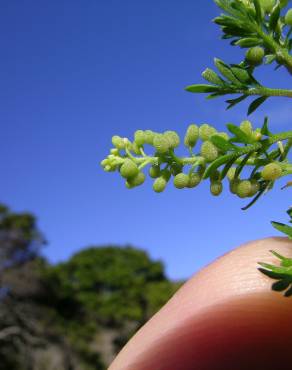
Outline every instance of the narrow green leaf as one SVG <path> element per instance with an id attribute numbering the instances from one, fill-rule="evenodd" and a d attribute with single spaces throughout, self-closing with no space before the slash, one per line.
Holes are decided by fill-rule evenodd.
<path id="1" fill-rule="evenodd" d="M 270 136 L 273 134 L 269 131 L 268 126 L 268 117 L 265 117 L 263 125 L 261 129 L 261 134 L 263 135 Z"/>
<path id="2" fill-rule="evenodd" d="M 230 153 L 232 154 L 227 154 L 218 158 L 210 164 L 204 174 L 203 178 L 205 179 L 209 177 L 212 172 L 222 165 L 228 162 L 232 159 L 235 158 L 235 159 L 239 157 L 241 155 L 236 153 Z"/>
<path id="3" fill-rule="evenodd" d="M 215 92 L 219 90 L 218 86 L 209 85 L 205 84 L 194 84 L 196 85 L 191 85 L 186 87 L 185 90 L 189 92 L 196 93 L 206 93 Z"/>
<path id="4" fill-rule="evenodd" d="M 230 123 L 226 125 L 228 126 L 227 127 L 230 132 L 235 135 L 238 140 L 239 138 L 239 142 L 241 142 L 247 144 L 252 143 L 252 141 L 250 137 L 243 131 L 237 126 Z"/>
<path id="5" fill-rule="evenodd" d="M 269 27 L 270 31 L 275 31 L 276 28 L 280 17 L 280 13 L 281 9 L 278 2 L 277 6 L 276 4 L 273 9 L 271 15 L 270 13 Z"/>
<path id="6" fill-rule="evenodd" d="M 247 95 L 241 95 L 241 96 L 235 99 L 230 99 L 226 101 L 228 104 L 227 108 L 226 108 L 227 110 L 233 107 L 239 103 L 244 100 L 249 96 Z"/>
<path id="7" fill-rule="evenodd" d="M 221 172 L 220 176 L 221 180 L 223 180 L 227 174 L 228 170 L 232 167 L 233 164 L 236 160 L 236 158 L 232 158 L 229 162 L 228 161 Z"/>
<path id="8" fill-rule="evenodd" d="M 265 96 L 262 96 L 258 98 L 253 101 L 250 105 L 248 109 L 248 115 L 250 115 L 252 113 L 262 104 L 269 98 Z"/>
<path id="9" fill-rule="evenodd" d="M 232 150 L 237 147 L 231 143 L 222 137 L 222 136 L 214 134 L 210 138 L 210 140 L 216 147 L 224 152 L 226 152 L 230 150 Z"/>
<path id="10" fill-rule="evenodd" d="M 262 40 L 254 37 L 249 37 L 245 38 L 242 38 L 236 41 L 235 42 L 234 44 L 241 47 L 242 48 L 248 48 L 256 46 L 262 45 Z"/>
<path id="11" fill-rule="evenodd" d="M 276 60 L 276 55 L 272 54 L 269 54 L 265 56 L 265 64 L 270 64 Z"/>
<path id="12" fill-rule="evenodd" d="M 233 84 L 238 87 L 242 87 L 243 86 L 242 84 L 235 76 L 232 72 L 230 67 L 227 65 L 221 60 L 217 58 L 214 58 L 214 61 L 215 65 L 222 75 L 226 78 Z"/>
<path id="13" fill-rule="evenodd" d="M 256 14 L 256 19 L 258 24 L 261 24 L 263 17 L 263 15 L 261 5 L 259 0 L 253 0 L 254 6 L 255 6 Z"/>
<path id="14" fill-rule="evenodd" d="M 292 239 L 292 228 L 291 226 L 276 222 L 272 222 L 273 227 L 277 229 L 279 231 L 287 235 L 289 239 Z"/>

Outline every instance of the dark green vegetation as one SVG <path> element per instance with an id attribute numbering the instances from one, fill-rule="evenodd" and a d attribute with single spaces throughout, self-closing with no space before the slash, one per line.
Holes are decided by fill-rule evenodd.
<path id="1" fill-rule="evenodd" d="M 41 255 L 40 251 L 45 241 L 37 227 L 35 218 L 30 214 L 15 214 L 2 204 L 0 211 L 0 369 L 7 370 L 76 370 L 104 369 L 127 340 L 168 300 L 178 287 L 179 283 L 172 283 L 165 276 L 163 263 L 151 260 L 145 252 L 129 246 L 124 248 L 112 246 L 86 248 L 65 262 L 52 267 Z"/>

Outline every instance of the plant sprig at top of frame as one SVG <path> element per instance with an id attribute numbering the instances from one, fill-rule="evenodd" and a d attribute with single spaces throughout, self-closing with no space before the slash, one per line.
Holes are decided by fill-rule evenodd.
<path id="1" fill-rule="evenodd" d="M 148 174 L 153 180 L 153 190 L 158 193 L 163 192 L 170 180 L 177 189 L 194 188 L 202 182 L 209 182 L 211 195 L 218 196 L 223 190 L 223 181 L 225 177 L 229 183 L 229 192 L 241 198 L 251 198 L 243 208 L 245 210 L 251 206 L 265 193 L 272 189 L 277 180 L 292 173 L 292 165 L 289 161 L 288 155 L 292 145 L 292 131 L 275 133 L 270 129 L 267 116 L 260 127 L 255 128 L 249 120 L 244 120 L 238 125 L 228 123 L 226 132 L 218 132 L 215 127 L 207 124 L 198 125 L 190 124 L 182 141 L 175 131 L 168 131 L 160 133 L 149 130 L 136 130 L 133 140 L 116 136 L 112 137 L 113 148 L 101 164 L 106 172 L 118 171 L 129 189 L 142 185 L 146 179 L 145 171 L 148 166 Z M 207 100 L 227 95 L 235 95 L 235 97 L 226 101 L 228 110 L 246 99 L 251 98 L 248 110 L 248 116 L 252 113 L 270 97 L 292 97 L 292 90 L 270 88 L 261 84 L 254 76 L 255 69 L 265 64 L 274 64 L 276 69 L 283 67 L 292 75 L 292 8 L 288 8 L 289 0 L 213 0 L 223 12 L 213 20 L 221 29 L 223 34 L 222 38 L 230 41 L 231 45 L 245 49 L 244 59 L 236 65 L 214 58 L 215 69 L 208 68 L 201 74 L 207 83 L 187 86 L 186 90 L 192 93 L 207 93 Z M 274 290 L 283 291 L 285 296 L 292 296 L 292 260 L 271 251 L 280 261 L 279 267 L 261 262 L 259 270 L 277 281 L 271 286 Z M 281 223 L 273 222 L 273 226 L 292 239 L 292 227 Z M 175 150 L 182 142 L 186 148 L 187 156 L 178 156 Z M 292 207 L 287 212 L 292 224 Z M 286 187 L 292 186 L 292 182 L 288 181 Z"/>

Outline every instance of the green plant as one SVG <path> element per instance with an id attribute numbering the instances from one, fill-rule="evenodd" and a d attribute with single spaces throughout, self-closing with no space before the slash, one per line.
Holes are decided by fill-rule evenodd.
<path id="1" fill-rule="evenodd" d="M 261 127 L 255 128 L 250 121 L 244 120 L 240 125 L 226 124 L 227 132 L 217 132 L 216 128 L 208 124 L 197 125 L 192 123 L 188 128 L 183 141 L 188 152 L 188 156 L 178 156 L 175 151 L 181 142 L 175 131 L 167 131 L 163 133 L 139 130 L 135 132 L 133 141 L 116 136 L 112 138 L 113 148 L 107 158 L 101 162 L 105 171 L 118 171 L 126 180 L 126 187 L 131 188 L 143 184 L 145 177 L 142 171 L 150 164 L 149 176 L 154 178 L 153 189 L 158 193 L 163 191 L 172 178 L 175 187 L 179 189 L 196 187 L 200 182 L 209 180 L 211 194 L 217 196 L 223 191 L 223 179 L 228 178 L 230 192 L 242 198 L 252 198 L 243 209 L 245 210 L 254 204 L 261 196 L 272 188 L 277 180 L 292 173 L 292 165 L 288 158 L 292 143 L 292 131 L 274 133 L 270 130 L 266 116 Z M 186 90 L 192 93 L 207 93 L 209 99 L 230 95 L 238 95 L 227 101 L 227 110 L 251 97 L 256 97 L 249 105 L 247 114 L 251 114 L 268 99 L 275 97 L 292 97 L 292 90 L 266 87 L 255 78 L 254 71 L 264 64 L 275 64 L 275 69 L 283 67 L 292 75 L 292 9 L 286 10 L 289 1 L 271 0 L 213 0 L 224 12 L 213 20 L 220 26 L 223 33 L 222 38 L 230 41 L 231 45 L 246 49 L 243 61 L 237 64 L 229 64 L 217 58 L 213 59 L 217 71 L 208 68 L 201 74 L 207 83 L 187 85 Z M 273 252 L 281 261 L 281 267 L 261 263 L 261 271 L 269 276 L 285 282 L 272 285 L 275 290 L 285 290 L 292 281 L 292 261 Z M 282 231 L 292 240 L 292 227 L 277 223 L 272 223 L 278 230 Z M 292 289 L 285 293 L 292 294 Z M 148 147 L 153 148 L 148 153 Z M 291 217 L 292 211 L 288 211 Z"/>

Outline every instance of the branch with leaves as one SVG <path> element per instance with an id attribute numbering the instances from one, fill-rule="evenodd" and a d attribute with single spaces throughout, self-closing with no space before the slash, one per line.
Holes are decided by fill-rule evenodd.
<path id="1" fill-rule="evenodd" d="M 252 198 L 243 209 L 248 209 L 264 194 L 271 190 L 278 179 L 292 174 L 292 164 L 289 160 L 289 155 L 292 144 L 292 131 L 272 133 L 268 125 L 268 118 L 266 117 L 261 127 L 255 129 L 250 121 L 244 120 L 238 125 L 227 123 L 227 132 L 217 132 L 216 128 L 207 124 L 198 125 L 192 124 L 188 127 L 183 141 L 188 155 L 178 157 L 176 150 L 181 141 L 179 135 L 174 131 L 159 133 L 149 130 L 136 130 L 133 141 L 119 136 L 112 137 L 113 148 L 101 164 L 106 172 L 119 172 L 129 189 L 142 185 L 146 179 L 145 168 L 149 166 L 148 173 L 153 180 L 153 190 L 158 193 L 163 191 L 171 180 L 177 189 L 194 188 L 202 182 L 209 181 L 211 195 L 217 196 L 222 193 L 226 178 L 229 183 L 228 190 L 241 198 Z M 292 75 L 292 9 L 286 10 L 288 0 L 213 0 L 224 12 L 213 21 L 220 26 L 223 33 L 222 38 L 230 40 L 231 45 L 247 49 L 243 60 L 237 64 L 229 64 L 215 57 L 216 72 L 208 67 L 201 75 L 209 84 L 196 84 L 186 87 L 187 91 L 194 93 L 208 93 L 208 99 L 235 94 L 240 96 L 227 100 L 227 110 L 251 96 L 257 96 L 248 107 L 248 114 L 252 113 L 270 97 L 283 97 L 292 98 L 292 90 L 269 88 L 260 83 L 255 77 L 255 70 L 263 65 L 274 63 L 276 69 L 283 67 Z M 281 266 L 260 263 L 262 272 L 278 281 L 271 287 L 279 291 L 286 290 L 285 296 L 292 295 L 292 260 L 273 252 L 280 260 Z M 292 227 L 284 224 L 273 222 L 274 227 L 292 239 Z M 288 181 L 286 187 L 291 186 L 292 182 Z M 292 209 L 287 212 L 292 216 Z"/>

